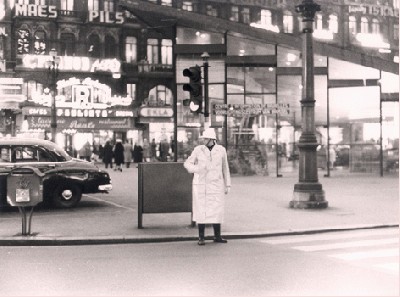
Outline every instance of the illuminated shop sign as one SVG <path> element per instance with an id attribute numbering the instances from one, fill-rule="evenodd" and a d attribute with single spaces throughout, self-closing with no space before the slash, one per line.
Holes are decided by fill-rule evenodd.
<path id="1" fill-rule="evenodd" d="M 117 130 L 126 129 L 132 129 L 133 125 L 132 118 L 74 118 L 59 117 L 57 120 L 57 127 L 62 130 L 69 129 L 90 130 L 95 129 L 108 130 L 119 129 Z M 32 116 L 27 116 L 28 129 L 43 129 L 47 130 L 50 129 L 51 119 L 50 117 Z"/>
<path id="2" fill-rule="evenodd" d="M 224 115 L 234 117 L 242 117 L 248 115 L 260 115 L 279 114 L 277 113 L 284 114 L 289 114 L 290 112 L 289 108 L 289 104 L 281 103 L 276 104 L 213 104 L 213 114 L 217 116 Z"/>
<path id="3" fill-rule="evenodd" d="M 165 107 L 142 107 L 139 112 L 140 116 L 145 117 L 173 117 L 173 109 L 171 108 Z"/>
<path id="4" fill-rule="evenodd" d="M 15 16 L 35 17 L 52 18 L 57 18 L 58 14 L 57 7 L 49 5 L 21 4 L 15 4 Z M 119 24 L 125 22 L 124 13 L 122 12 L 98 11 L 88 11 L 87 18 L 88 22 L 107 23 L 114 23 Z"/>
<path id="5" fill-rule="evenodd" d="M 114 109 L 107 110 L 93 109 L 88 110 L 86 109 L 57 108 L 56 108 L 56 113 L 58 117 L 63 117 L 74 118 L 78 117 L 93 118 L 106 118 L 129 117 L 134 117 L 134 113 L 132 110 Z M 23 107 L 22 111 L 23 115 L 30 116 L 38 116 L 51 117 L 51 108 L 47 107 Z"/>
<path id="6" fill-rule="evenodd" d="M 349 5 L 349 13 L 361 13 L 366 15 L 383 16 L 385 17 L 390 16 L 399 17 L 399 10 L 386 5 Z"/>
<path id="7" fill-rule="evenodd" d="M 21 78 L 0 78 L 0 96 L 2 99 L 2 101 L 15 102 L 21 102 L 26 100 L 26 95 L 23 95 L 22 88 L 23 83 L 23 79 Z M 0 70 L 2 69 L 1 64 L 1 60 L 0 63 Z"/>
<path id="8" fill-rule="evenodd" d="M 100 83 L 98 80 L 92 80 L 90 77 L 82 80 L 73 77 L 66 80 L 61 80 L 57 82 L 57 90 L 56 101 L 57 107 L 62 107 L 66 108 L 79 109 L 102 110 L 114 106 L 129 106 L 132 102 L 132 97 L 111 95 L 111 89 L 108 85 Z M 51 96 L 48 94 L 34 93 L 31 97 L 31 101 L 46 106 L 51 106 Z"/>
<path id="9" fill-rule="evenodd" d="M 92 72 L 102 71 L 106 72 L 119 73 L 120 71 L 121 62 L 115 58 L 113 59 L 102 59 L 85 57 L 73 56 L 59 56 L 60 60 L 58 67 L 60 70 L 67 71 Z M 23 67 L 35 69 L 38 68 L 48 68 L 48 61 L 52 61 L 53 57 L 49 55 L 24 55 L 22 59 L 22 63 Z"/>

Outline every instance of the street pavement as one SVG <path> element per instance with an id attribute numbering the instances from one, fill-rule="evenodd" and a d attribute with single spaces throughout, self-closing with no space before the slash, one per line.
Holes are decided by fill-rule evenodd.
<path id="1" fill-rule="evenodd" d="M 328 205 L 327 209 L 295 209 L 288 207 L 292 198 L 294 186 L 298 181 L 298 172 L 283 172 L 283 176 L 278 178 L 273 173 L 269 176 L 232 176 L 232 190 L 226 197 L 225 221 L 222 227 L 223 237 L 230 239 L 275 236 L 293 234 L 301 234 L 370 228 L 399 227 L 399 179 L 396 173 L 381 177 L 371 174 L 348 173 L 340 170 L 331 170 L 331 177 L 324 177 L 325 171 L 320 170 L 319 181 L 322 185 Z M 143 214 L 143 228 L 138 229 L 138 169 L 134 166 L 119 173 L 108 169 L 113 181 L 113 191 L 108 194 L 92 194 L 84 196 L 77 208 L 68 210 L 50 209 L 36 207 L 33 212 L 30 235 L 22 235 L 22 221 L 20 213 L 16 209 L 0 211 L 0 245 L 68 245 L 155 242 L 197 239 L 197 228 L 191 225 L 191 213 L 169 213 Z M 213 235 L 212 227 L 208 225 L 205 235 L 209 241 Z"/>

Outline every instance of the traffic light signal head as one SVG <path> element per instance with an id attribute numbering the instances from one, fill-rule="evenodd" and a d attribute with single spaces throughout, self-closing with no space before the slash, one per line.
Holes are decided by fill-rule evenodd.
<path id="1" fill-rule="evenodd" d="M 201 71 L 201 67 L 197 65 L 192 67 L 184 69 L 183 74 L 184 76 L 189 77 L 190 81 L 188 84 L 183 84 L 183 90 L 190 92 L 190 98 L 183 101 L 184 106 L 189 106 L 191 112 L 196 113 L 202 113 L 202 100 L 203 102 L 202 94 Z"/>

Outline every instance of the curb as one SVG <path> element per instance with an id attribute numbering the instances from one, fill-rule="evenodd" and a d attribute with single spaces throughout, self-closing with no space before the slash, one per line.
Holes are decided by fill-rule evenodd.
<path id="1" fill-rule="evenodd" d="M 60 237 L 56 238 L 44 237 L 36 237 L 35 234 L 26 236 L 18 235 L 12 237 L 0 239 L 0 246 L 63 246 L 86 245 L 124 244 L 156 243 L 186 241 L 195 241 L 199 238 L 195 236 L 159 236 L 145 237 L 121 236 L 120 238 L 112 236 L 101 236 L 90 238 L 77 237 L 65 238 Z M 364 230 L 390 228 L 399 228 L 399 223 L 394 224 L 374 225 L 363 225 L 347 227 L 332 227 L 324 229 L 297 230 L 293 231 L 280 231 L 261 233 L 246 233 L 238 234 L 228 233 L 223 236 L 227 239 L 246 239 L 268 237 L 306 235 L 337 232 L 344 231 Z M 212 237 L 206 236 L 206 240 L 212 240 Z"/>

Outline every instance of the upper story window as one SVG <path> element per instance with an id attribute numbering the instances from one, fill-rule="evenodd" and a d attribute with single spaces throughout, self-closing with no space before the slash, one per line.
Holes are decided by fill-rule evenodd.
<path id="1" fill-rule="evenodd" d="M 361 33 L 369 33 L 369 23 L 367 18 L 366 17 L 362 17 L 361 20 Z"/>
<path id="2" fill-rule="evenodd" d="M 263 10 L 265 9 L 261 10 L 261 24 L 264 25 L 272 25 L 272 15 L 270 10 Z"/>
<path id="3" fill-rule="evenodd" d="M 166 39 L 162 39 L 161 48 L 161 54 L 162 64 L 171 65 L 173 64 L 173 59 L 172 40 Z"/>
<path id="4" fill-rule="evenodd" d="M 132 98 L 133 101 L 136 100 L 136 84 L 127 84 L 126 87 L 127 96 Z"/>
<path id="5" fill-rule="evenodd" d="M 323 22 L 322 15 L 320 14 L 316 14 L 315 17 L 314 25 L 314 29 L 318 30 L 322 30 L 323 28 Z"/>
<path id="6" fill-rule="evenodd" d="M 166 105 L 172 105 L 172 98 L 173 98 L 171 90 L 166 87 L 162 85 L 157 85 L 157 86 L 150 90 L 149 93 L 149 101 L 164 103 Z"/>
<path id="7" fill-rule="evenodd" d="M 104 0 L 103 4 L 104 6 L 104 11 L 108 11 L 113 12 L 114 10 L 114 1 L 112 0 Z"/>
<path id="8" fill-rule="evenodd" d="M 88 10 L 91 11 L 97 11 L 101 10 L 99 8 L 99 0 L 88 0 Z"/>
<path id="9" fill-rule="evenodd" d="M 31 4 L 36 5 L 46 5 L 46 0 L 18 0 L 15 2 L 21 5 L 27 5 Z"/>
<path id="10" fill-rule="evenodd" d="M 89 36 L 87 46 L 88 55 L 91 57 L 97 57 L 97 58 L 101 57 L 101 44 L 100 39 L 98 35 L 93 34 Z"/>
<path id="11" fill-rule="evenodd" d="M 207 15 L 210 16 L 218 17 L 218 13 L 216 8 L 215 8 L 211 5 L 207 5 L 206 8 L 207 11 L 206 12 Z"/>
<path id="12" fill-rule="evenodd" d="M 34 54 L 38 55 L 42 55 L 46 54 L 46 33 L 42 30 L 37 30 L 34 34 Z"/>
<path id="13" fill-rule="evenodd" d="M 250 22 L 250 12 L 249 8 L 243 8 L 241 14 L 242 12 L 242 19 L 243 23 L 249 24 Z"/>
<path id="14" fill-rule="evenodd" d="M 30 34 L 29 30 L 25 29 L 19 29 L 17 32 L 17 54 L 21 54 L 19 55 L 25 54 L 29 54 L 30 50 Z"/>
<path id="15" fill-rule="evenodd" d="M 329 30 L 333 33 L 338 33 L 338 17 L 335 15 L 330 15 L 329 18 Z"/>
<path id="16" fill-rule="evenodd" d="M 183 1 L 182 6 L 182 10 L 191 11 L 193 11 L 193 6 L 192 2 L 187 1 Z"/>
<path id="17" fill-rule="evenodd" d="M 136 37 L 127 36 L 125 40 L 125 58 L 126 62 L 137 62 L 137 41 Z"/>
<path id="18" fill-rule="evenodd" d="M 399 26 L 398 24 L 394 24 L 394 29 L 393 33 L 394 32 L 393 36 L 394 40 L 398 40 L 399 38 Z"/>
<path id="19" fill-rule="evenodd" d="M 159 44 L 157 39 L 148 39 L 147 42 L 147 58 L 150 64 L 158 64 L 159 62 L 158 49 L 159 51 Z"/>
<path id="20" fill-rule="evenodd" d="M 61 3 L 61 9 L 63 10 L 72 11 L 74 8 L 74 0 L 62 0 L 60 1 Z"/>
<path id="21" fill-rule="evenodd" d="M 105 58 L 112 58 L 117 56 L 117 52 L 116 50 L 117 46 L 115 40 L 112 36 L 107 35 L 105 38 L 104 49 L 104 54 Z"/>
<path id="22" fill-rule="evenodd" d="M 355 16 L 349 16 L 349 34 L 356 34 L 357 32 L 357 21 Z"/>
<path id="23" fill-rule="evenodd" d="M 76 41 L 75 43 L 75 38 L 74 34 L 70 33 L 62 33 L 60 37 L 60 55 L 64 56 L 71 56 L 75 55 L 75 47 Z"/>
<path id="24" fill-rule="evenodd" d="M 161 5 L 170 6 L 172 6 L 172 0 L 162 0 L 161 3 Z"/>
<path id="25" fill-rule="evenodd" d="M 239 8 L 236 6 L 232 6 L 231 9 L 231 15 L 230 20 L 232 21 L 239 22 Z"/>
<path id="26" fill-rule="evenodd" d="M 286 33 L 293 33 L 293 16 L 291 12 L 285 12 L 283 16 L 283 31 Z"/>
<path id="27" fill-rule="evenodd" d="M 380 24 L 378 20 L 377 19 L 373 19 L 372 21 L 372 25 L 371 30 L 372 28 L 372 33 L 376 34 L 380 34 Z"/>

